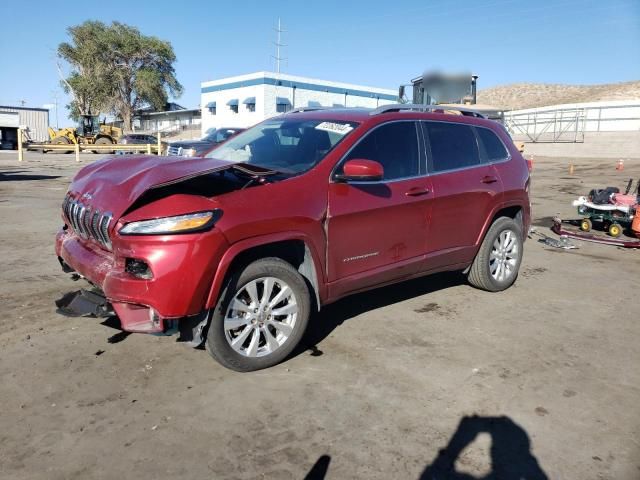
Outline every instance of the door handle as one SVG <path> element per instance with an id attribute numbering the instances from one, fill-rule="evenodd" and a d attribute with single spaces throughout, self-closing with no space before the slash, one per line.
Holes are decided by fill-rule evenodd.
<path id="1" fill-rule="evenodd" d="M 405 193 L 406 196 L 418 196 L 425 195 L 430 193 L 430 190 L 427 188 L 419 187 L 415 187 L 413 188 L 412 188 L 406 192 Z"/>
<path id="2" fill-rule="evenodd" d="M 493 176 L 484 176 L 481 181 L 482 183 L 489 184 L 494 183 L 498 181 L 497 177 Z"/>

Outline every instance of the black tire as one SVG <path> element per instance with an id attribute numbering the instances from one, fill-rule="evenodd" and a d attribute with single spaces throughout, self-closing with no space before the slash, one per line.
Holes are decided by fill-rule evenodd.
<path id="1" fill-rule="evenodd" d="M 211 315 L 211 320 L 207 331 L 206 348 L 210 355 L 223 366 L 232 370 L 240 372 L 248 372 L 268 368 L 281 362 L 288 357 L 301 340 L 307 327 L 309 319 L 311 302 L 309 289 L 303 277 L 287 262 L 281 259 L 271 257 L 254 261 L 242 269 L 232 275 Z M 234 350 L 227 339 L 224 327 L 225 315 L 230 304 L 238 292 L 242 291 L 243 287 L 253 281 L 266 277 L 272 277 L 284 281 L 294 294 L 297 308 L 297 315 L 293 329 L 283 344 L 274 351 L 263 356 L 255 357 L 246 356 Z M 263 335 L 259 341 L 266 341 Z"/>
<path id="2" fill-rule="evenodd" d="M 503 217 L 496 219 L 487 232 L 478 252 L 468 273 L 468 280 L 470 284 L 477 288 L 488 291 L 495 292 L 504 290 L 511 286 L 516 280 L 522 259 L 523 251 L 523 238 L 521 226 L 511 218 Z M 491 264 L 490 257 L 496 241 L 503 232 L 511 232 L 515 237 L 515 245 L 517 249 L 517 258 L 515 258 L 515 264 L 505 277 L 502 279 L 495 278 L 491 272 Z"/>
<path id="3" fill-rule="evenodd" d="M 94 144 L 97 145 L 113 145 L 113 144 L 112 140 L 107 137 L 100 137 L 95 140 Z M 115 153 L 113 150 L 109 151 L 104 150 L 100 149 L 102 150 L 96 150 L 92 152 L 98 154 L 100 153 L 105 154 L 111 154 Z"/>
<path id="4" fill-rule="evenodd" d="M 58 136 L 60 137 L 55 137 L 51 142 L 52 144 L 59 145 L 69 145 L 72 143 L 71 140 L 66 137 L 62 136 Z M 56 153 L 63 154 L 71 153 L 73 151 L 71 150 L 61 150 L 55 149 L 57 150 L 51 150 Z"/>
<path id="5" fill-rule="evenodd" d="M 585 232 L 589 232 L 592 228 L 592 223 L 590 219 L 586 218 L 585 218 L 581 221 L 580 225 L 580 229 Z"/>

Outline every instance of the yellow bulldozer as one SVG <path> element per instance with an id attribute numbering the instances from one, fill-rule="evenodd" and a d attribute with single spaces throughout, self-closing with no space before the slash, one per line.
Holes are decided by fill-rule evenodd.
<path id="1" fill-rule="evenodd" d="M 77 144 L 88 145 L 111 145 L 116 143 L 122 134 L 121 128 L 100 123 L 98 115 L 82 115 L 77 127 L 67 127 L 56 130 L 50 127 L 47 129 L 50 137 L 49 143 L 57 145 L 73 145 Z M 113 153 L 102 149 L 95 151 L 97 153 Z"/>

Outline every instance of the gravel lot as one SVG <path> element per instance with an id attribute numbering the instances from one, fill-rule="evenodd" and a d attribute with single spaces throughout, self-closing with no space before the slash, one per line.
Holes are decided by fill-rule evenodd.
<path id="1" fill-rule="evenodd" d="M 365 479 L 472 478 L 435 474 L 453 468 L 478 477 L 571 479 L 636 479 L 640 477 L 640 329 L 638 318 L 640 283 L 640 251 L 577 242 L 581 249 L 565 252 L 529 239 L 518 282 L 506 292 L 491 294 L 472 289 L 459 274 L 438 275 L 358 295 L 329 306 L 316 317 L 304 351 L 280 366 L 256 373 L 240 374 L 223 369 L 204 352 L 187 348 L 168 337 L 123 334 L 102 320 L 59 316 L 52 302 L 66 292 L 81 287 L 61 272 L 53 250 L 53 237 L 60 224 L 59 207 L 70 179 L 79 166 L 70 155 L 45 155 L 29 152 L 21 165 L 13 152 L 0 152 L 0 259 L 0 405 L 0 479 L 176 478 L 292 478 Z M 640 178 L 640 161 L 627 160 L 623 173 L 615 170 L 615 161 L 579 160 L 571 177 L 563 160 L 536 158 L 533 189 L 534 222 L 545 233 L 552 214 L 575 215 L 569 202 L 593 187 L 609 185 L 625 186 L 628 177 Z M 99 157 L 85 155 L 82 165 Z"/>

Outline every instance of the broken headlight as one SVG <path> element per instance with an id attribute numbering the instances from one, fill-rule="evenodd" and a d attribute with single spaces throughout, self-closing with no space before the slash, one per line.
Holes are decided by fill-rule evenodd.
<path id="1" fill-rule="evenodd" d="M 221 210 L 215 210 L 161 218 L 131 222 L 126 224 L 119 232 L 122 235 L 153 235 L 196 232 L 206 230 L 212 227 L 222 214 Z"/>

